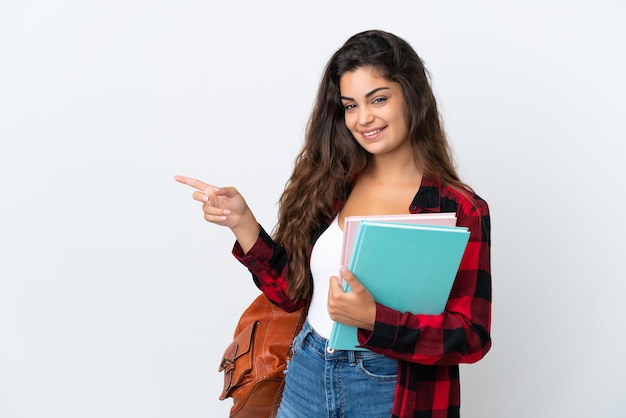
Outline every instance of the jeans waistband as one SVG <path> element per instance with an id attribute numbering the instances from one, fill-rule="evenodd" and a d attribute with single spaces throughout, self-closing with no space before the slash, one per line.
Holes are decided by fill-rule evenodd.
<path id="1" fill-rule="evenodd" d="M 316 333 L 309 323 L 305 320 L 302 330 L 294 342 L 294 345 L 307 343 L 321 355 L 325 356 L 326 359 L 333 359 L 337 360 L 344 359 L 348 359 L 352 362 L 356 359 L 364 359 L 382 356 L 382 354 L 375 353 L 369 350 L 335 350 L 328 346 L 328 340 Z"/>

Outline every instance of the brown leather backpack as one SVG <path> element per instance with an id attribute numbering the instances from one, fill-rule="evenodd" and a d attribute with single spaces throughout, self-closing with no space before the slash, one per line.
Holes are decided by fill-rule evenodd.
<path id="1" fill-rule="evenodd" d="M 275 416 L 281 399 L 284 381 L 284 371 L 291 349 L 292 340 L 302 327 L 305 315 L 304 308 L 290 314 L 269 301 L 265 295 L 261 293 L 243 313 L 234 332 L 234 339 L 224 353 L 219 370 L 224 372 L 224 387 L 219 399 L 224 400 L 230 396 L 234 403 L 230 412 L 230 418 L 262 418 Z"/>

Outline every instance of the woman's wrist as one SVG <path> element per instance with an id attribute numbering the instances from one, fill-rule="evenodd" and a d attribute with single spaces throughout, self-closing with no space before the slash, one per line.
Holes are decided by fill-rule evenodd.
<path id="1" fill-rule="evenodd" d="M 235 236 L 244 253 L 246 253 L 253 247 L 257 240 L 260 232 L 260 226 L 251 211 L 249 209 L 241 218 L 239 223 L 235 226 L 231 228 L 231 230 Z"/>

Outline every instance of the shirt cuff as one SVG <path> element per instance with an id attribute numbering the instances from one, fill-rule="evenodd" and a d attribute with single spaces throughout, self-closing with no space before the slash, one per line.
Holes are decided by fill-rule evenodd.
<path id="1" fill-rule="evenodd" d="M 273 240 L 261 226 L 259 235 L 255 243 L 247 253 L 244 252 L 238 241 L 235 242 L 232 251 L 233 256 L 246 267 L 253 271 L 255 266 L 260 266 L 269 261 L 272 255 L 272 250 Z"/>
<path id="2" fill-rule="evenodd" d="M 373 331 L 361 329 L 359 327 L 357 335 L 359 344 L 365 347 L 376 347 L 380 351 L 388 350 L 393 346 L 397 338 L 398 330 L 397 324 L 399 323 L 399 312 L 376 302 L 376 317 Z"/>

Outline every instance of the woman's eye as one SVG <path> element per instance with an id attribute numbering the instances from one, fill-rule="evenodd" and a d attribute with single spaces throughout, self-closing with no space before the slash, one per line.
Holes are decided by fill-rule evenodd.
<path id="1" fill-rule="evenodd" d="M 387 99 L 386 97 L 378 97 L 373 100 L 373 103 L 378 104 L 383 103 L 388 100 Z"/>
<path id="2" fill-rule="evenodd" d="M 344 104 L 344 110 L 350 110 L 355 108 L 355 105 L 353 104 Z"/>

